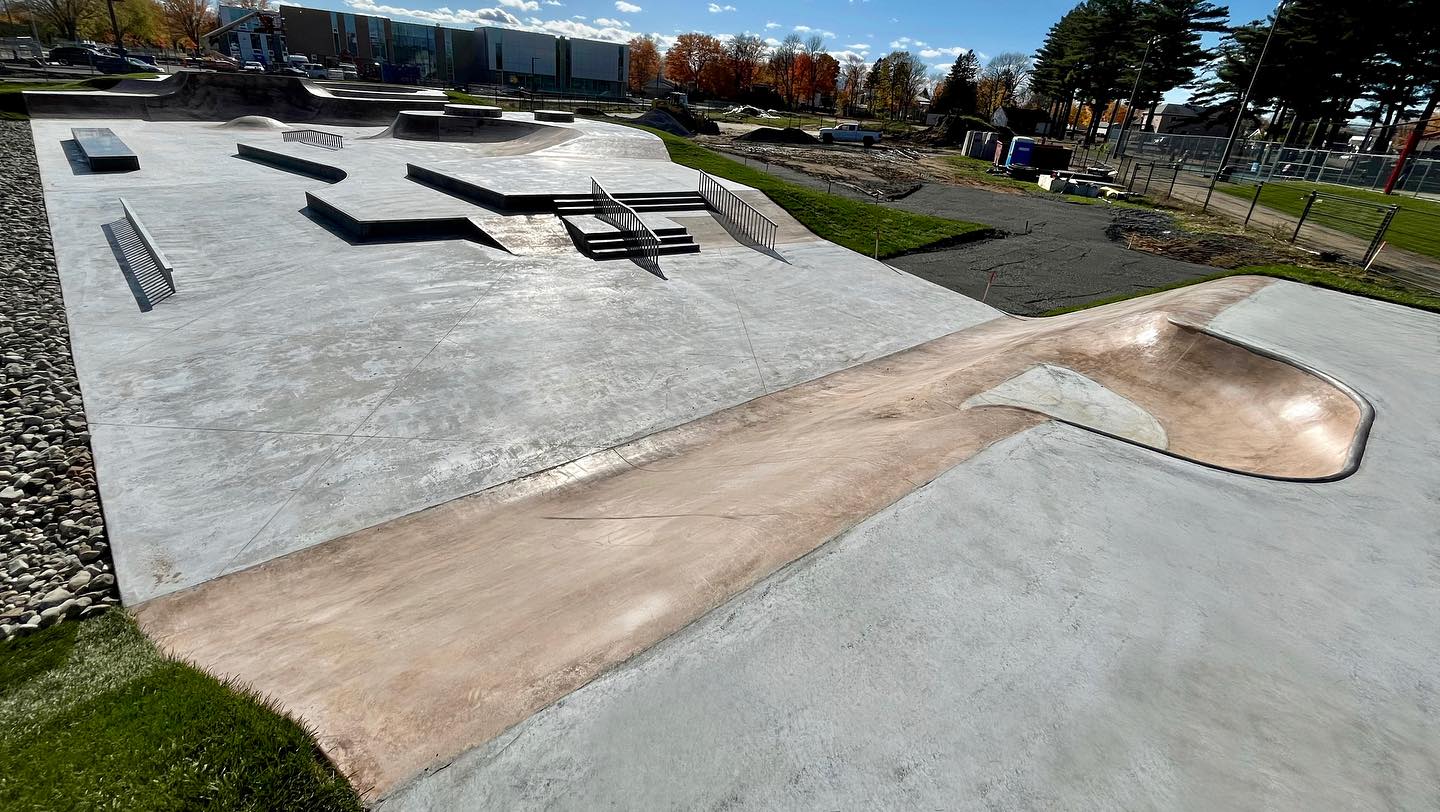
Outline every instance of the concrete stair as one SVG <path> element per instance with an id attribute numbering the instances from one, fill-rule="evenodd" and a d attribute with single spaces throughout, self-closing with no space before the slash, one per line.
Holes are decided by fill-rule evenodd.
<path id="1" fill-rule="evenodd" d="M 633 245 L 627 245 L 625 234 L 591 214 L 583 213 L 561 217 L 578 248 L 585 255 L 597 260 L 626 259 L 639 255 Z M 659 254 L 664 255 L 698 253 L 700 249 L 687 229 L 665 218 L 652 215 L 644 219 L 660 242 Z"/>
<path id="2" fill-rule="evenodd" d="M 650 212 L 701 211 L 706 210 L 706 204 L 698 192 L 684 191 L 680 192 L 639 192 L 614 194 L 616 198 L 640 213 Z M 557 215 L 564 216 L 595 214 L 596 210 L 592 199 L 589 195 L 556 197 L 554 201 L 554 210 Z"/>

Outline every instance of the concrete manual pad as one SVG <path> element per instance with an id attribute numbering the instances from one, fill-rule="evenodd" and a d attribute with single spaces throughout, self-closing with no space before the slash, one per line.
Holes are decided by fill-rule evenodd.
<path id="1" fill-rule="evenodd" d="M 1062 357 L 1100 386 L 1150 395 L 1144 405 L 1185 452 L 1207 433 L 1215 455 L 1244 445 L 1266 457 L 1225 460 L 1235 465 L 1314 464 L 1320 473 L 1345 461 L 1344 425 L 1360 433 L 1352 401 L 1325 405 L 1333 383 L 1262 355 L 1253 367 L 1236 361 L 1227 342 L 1200 343 L 1184 332 L 1148 337 L 1157 316 L 1201 322 L 1268 283 L 1242 277 L 1040 322 L 1000 319 L 610 449 L 578 462 L 245 570 L 140 607 L 140 621 L 162 644 L 215 672 L 239 675 L 317 725 L 325 748 L 357 783 L 381 793 L 428 764 L 475 746 L 681 627 L 783 564 L 796 559 L 988 445 L 1042 422 L 1043 416 L 1020 409 L 965 409 L 961 404 L 1041 362 Z M 416 621 L 377 637 L 377 630 L 397 616 Z M 1246 434 L 1257 426 L 1277 434 L 1267 446 Z M 1301 405 L 1332 411 L 1326 424 Z M 1163 385 L 1172 376 L 1186 383 L 1176 391 Z"/>
<path id="2" fill-rule="evenodd" d="M 507 217 L 406 179 L 407 162 L 461 160 L 478 167 L 515 144 L 445 144 L 374 138 L 383 128 L 328 127 L 347 139 L 344 150 L 284 142 L 280 131 L 230 129 L 197 122 L 103 121 L 147 161 L 139 172 L 106 176 L 73 173 L 64 148 L 71 127 L 103 122 L 35 120 L 33 127 L 79 374 L 93 431 L 100 486 L 122 597 L 133 604 L 551 466 L 995 317 L 997 311 L 796 231 L 783 259 L 733 245 L 664 261 L 671 282 L 663 283 L 625 263 L 595 263 L 576 252 L 557 217 Z M 462 240 L 354 245 L 306 212 L 306 192 L 347 195 L 376 208 L 472 218 L 516 254 Z M 120 218 L 123 194 L 176 267 L 178 293 L 147 314 L 138 312 L 100 225 Z M 649 133 L 599 122 L 549 125 L 578 135 L 562 143 L 574 168 L 655 161 L 665 155 L 663 143 Z M 345 179 L 335 184 L 236 156 L 237 140 L 334 167 Z"/>

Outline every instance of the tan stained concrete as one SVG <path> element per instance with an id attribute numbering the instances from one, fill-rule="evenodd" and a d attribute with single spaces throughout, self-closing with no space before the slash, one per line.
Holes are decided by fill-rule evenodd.
<path id="1" fill-rule="evenodd" d="M 962 408 L 963 401 L 1040 362 L 1071 367 L 1150 412 L 1169 434 L 1171 452 L 1279 476 L 1327 476 L 1341 470 L 1361 422 L 1361 409 L 1347 395 L 1308 373 L 1169 321 L 1203 326 L 1217 313 L 1269 283 L 1258 278 L 1235 278 L 1039 322 L 1004 318 L 765 397 L 537 475 L 341 538 L 142 605 L 136 614 L 161 645 L 211 671 L 250 683 L 317 728 L 322 746 L 363 791 L 384 792 L 428 765 L 478 745 L 680 628 L 782 565 L 807 553 L 992 443 L 1045 420 L 1040 414 L 1017 408 Z"/>

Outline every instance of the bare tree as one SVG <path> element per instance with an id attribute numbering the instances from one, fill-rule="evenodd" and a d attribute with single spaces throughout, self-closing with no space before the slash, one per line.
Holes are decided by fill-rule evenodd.
<path id="1" fill-rule="evenodd" d="M 180 43 L 188 41 L 194 49 L 203 47 L 202 35 L 218 27 L 218 19 L 208 0 L 162 0 L 162 9 L 164 25 L 172 46 L 178 48 Z"/>
<path id="2" fill-rule="evenodd" d="M 991 111 L 1013 103 L 1019 90 L 1026 85 L 1033 70 L 1033 63 L 1030 57 L 1021 52 L 1005 52 L 993 57 L 987 64 L 982 76 L 985 81 L 983 86 L 992 96 L 987 99 L 982 99 L 982 105 Z"/>
<path id="3" fill-rule="evenodd" d="M 797 34 L 791 33 L 774 50 L 770 62 L 770 68 L 773 78 L 788 106 L 793 109 L 795 98 L 795 67 L 801 47 L 801 39 Z"/>
<path id="4" fill-rule="evenodd" d="M 803 51 L 807 58 L 804 65 L 805 71 L 805 87 L 811 95 L 815 92 L 819 70 L 819 57 L 825 50 L 823 37 L 818 34 L 812 34 L 803 42 Z M 809 101 L 813 104 L 813 96 Z"/>
<path id="5" fill-rule="evenodd" d="M 77 40 L 79 28 L 86 20 L 100 12 L 100 3 L 96 0 L 27 0 L 25 6 L 31 13 L 53 25 L 59 32 L 62 38 L 73 42 Z"/>
<path id="6" fill-rule="evenodd" d="M 863 59 L 852 53 L 847 55 L 845 63 L 841 67 L 838 84 L 839 96 L 837 103 L 837 108 L 848 113 L 863 97 L 866 74 L 866 65 Z"/>
<path id="7" fill-rule="evenodd" d="M 738 90 L 743 92 L 752 88 L 762 63 L 766 48 L 764 41 L 758 36 L 746 33 L 733 36 L 726 48 L 726 54 Z"/>

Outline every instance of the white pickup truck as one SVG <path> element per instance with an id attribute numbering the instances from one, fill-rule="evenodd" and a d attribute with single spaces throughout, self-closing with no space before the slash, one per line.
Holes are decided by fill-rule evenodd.
<path id="1" fill-rule="evenodd" d="M 858 142 L 868 147 L 881 139 L 880 131 L 862 129 L 857 122 L 847 122 L 835 127 L 824 127 L 819 130 L 822 142 L 828 144 L 836 142 Z"/>

